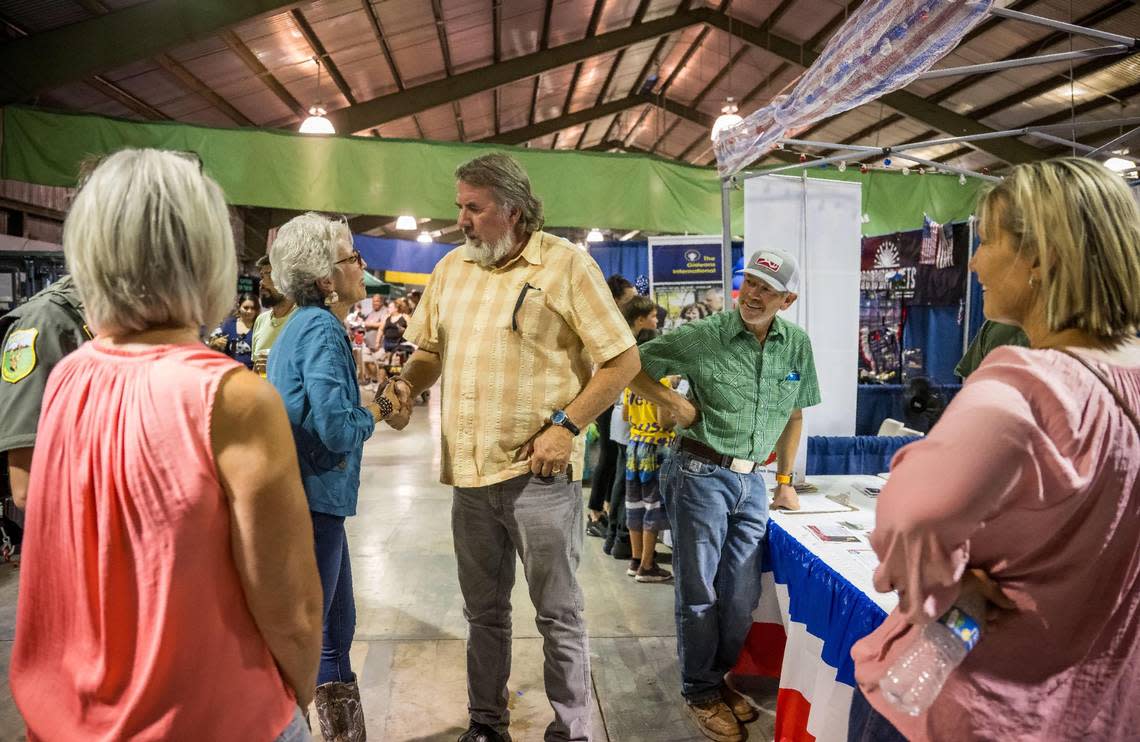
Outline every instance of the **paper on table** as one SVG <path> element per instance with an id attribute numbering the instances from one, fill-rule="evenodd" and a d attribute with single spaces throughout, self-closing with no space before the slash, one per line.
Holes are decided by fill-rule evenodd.
<path id="1" fill-rule="evenodd" d="M 825 542 L 859 542 L 859 537 L 842 525 L 835 523 L 821 523 L 807 526 L 808 530 L 818 539 Z"/>
<path id="2" fill-rule="evenodd" d="M 855 560 L 873 572 L 876 570 L 880 563 L 874 551 L 869 549 L 849 549 L 848 552 Z"/>
<path id="3" fill-rule="evenodd" d="M 856 510 L 856 508 L 837 502 L 822 494 L 800 494 L 799 499 L 800 509 L 793 511 L 778 509 L 771 511 L 783 515 L 793 515 L 850 512 Z"/>

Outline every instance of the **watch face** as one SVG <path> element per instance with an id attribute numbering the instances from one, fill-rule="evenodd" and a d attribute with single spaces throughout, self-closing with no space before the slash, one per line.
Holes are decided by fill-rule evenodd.
<path id="1" fill-rule="evenodd" d="M 554 413 L 551 418 L 551 422 L 556 425 L 560 425 L 566 421 L 566 415 L 564 411 L 559 410 Z"/>

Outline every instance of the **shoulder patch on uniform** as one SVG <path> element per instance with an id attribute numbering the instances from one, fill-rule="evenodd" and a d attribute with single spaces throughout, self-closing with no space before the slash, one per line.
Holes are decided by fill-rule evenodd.
<path id="1" fill-rule="evenodd" d="M 37 361 L 35 350 L 35 342 L 38 335 L 38 328 L 27 328 L 11 331 L 4 345 L 0 371 L 3 381 L 11 383 L 19 382 L 30 374 L 35 368 Z"/>

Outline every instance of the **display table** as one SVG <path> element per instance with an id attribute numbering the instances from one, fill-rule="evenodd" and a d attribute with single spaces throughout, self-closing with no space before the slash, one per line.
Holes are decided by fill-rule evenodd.
<path id="1" fill-rule="evenodd" d="M 801 496 L 801 512 L 773 511 L 766 541 L 762 597 L 754 616 L 755 622 L 734 673 L 779 677 L 775 735 L 776 742 L 846 741 L 848 715 L 855 683 L 850 651 L 853 644 L 878 626 L 897 603 L 896 595 L 875 593 L 871 580 L 877 561 L 866 539 L 874 523 L 874 501 L 858 489 L 861 484 L 880 488 L 885 482 L 877 476 L 811 476 L 807 480 L 819 487 L 819 493 Z M 832 538 L 852 538 L 856 541 L 824 540 Z"/>

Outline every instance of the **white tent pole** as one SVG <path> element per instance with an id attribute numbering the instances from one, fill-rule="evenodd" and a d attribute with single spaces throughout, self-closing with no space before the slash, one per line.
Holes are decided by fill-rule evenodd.
<path id="1" fill-rule="evenodd" d="M 1115 45 L 1070 52 L 1065 52 L 962 66 L 935 69 L 919 75 L 917 79 L 924 80 L 946 77 L 972 75 L 1007 69 L 1048 64 L 1064 61 L 1130 53 L 1130 46 Z"/>
<path id="2" fill-rule="evenodd" d="M 993 15 L 1018 20 L 1100 40 L 1118 44 L 1124 44 L 1130 47 L 1136 47 L 1137 39 L 1130 37 L 1072 24 L 1005 8 L 995 6 L 989 11 Z"/>

